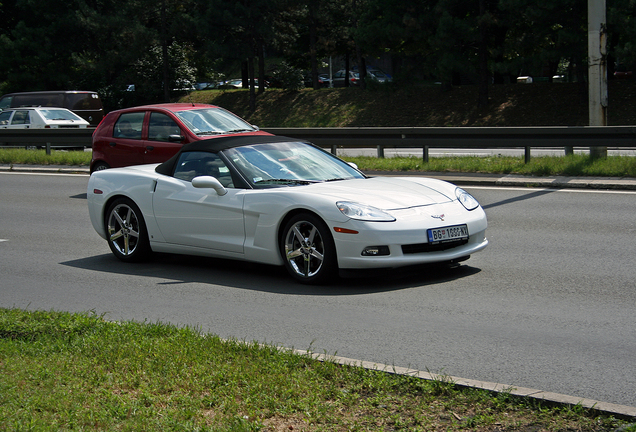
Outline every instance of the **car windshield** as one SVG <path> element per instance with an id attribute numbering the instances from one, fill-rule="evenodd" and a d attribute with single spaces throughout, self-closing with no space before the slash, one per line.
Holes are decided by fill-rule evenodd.
<path id="1" fill-rule="evenodd" d="M 195 134 L 200 136 L 244 132 L 251 132 L 258 129 L 228 111 L 218 107 L 179 111 L 174 112 L 190 130 Z"/>
<path id="2" fill-rule="evenodd" d="M 78 121 L 82 121 L 82 118 L 70 111 L 61 109 L 43 109 L 39 111 L 46 120 L 63 120 Z"/>
<path id="3" fill-rule="evenodd" d="M 368 70 L 369 73 L 377 78 L 388 78 L 388 76 L 383 72 L 379 70 L 373 69 L 375 70 Z"/>
<path id="4" fill-rule="evenodd" d="M 304 185 L 314 183 L 350 179 L 362 179 L 364 175 L 345 162 L 326 152 L 314 146 L 300 142 L 280 142 L 239 147 L 223 150 L 225 155 L 254 187 L 261 188 Z"/>

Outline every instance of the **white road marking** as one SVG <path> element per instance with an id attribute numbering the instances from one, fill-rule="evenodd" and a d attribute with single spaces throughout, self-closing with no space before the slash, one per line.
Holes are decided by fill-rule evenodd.
<path id="1" fill-rule="evenodd" d="M 529 187 L 520 187 L 498 186 L 471 186 L 467 185 L 465 186 L 460 186 L 464 189 L 489 190 L 499 190 L 522 191 L 529 192 L 544 191 L 549 191 L 563 193 L 588 193 L 619 194 L 636 195 L 636 191 L 617 190 L 607 189 L 589 189 L 567 188 L 551 188 Z"/>

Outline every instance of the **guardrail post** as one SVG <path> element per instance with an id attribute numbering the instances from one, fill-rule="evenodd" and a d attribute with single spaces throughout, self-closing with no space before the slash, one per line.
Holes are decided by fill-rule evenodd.
<path id="1" fill-rule="evenodd" d="M 337 147 L 336 145 L 332 145 L 331 148 L 331 152 L 333 155 L 337 155 Z"/>
<path id="2" fill-rule="evenodd" d="M 51 154 L 51 144 L 52 143 L 48 142 L 46 144 L 46 155 L 50 156 Z"/>
<path id="3" fill-rule="evenodd" d="M 531 147 L 525 147 L 524 158 L 524 160 L 526 164 L 530 162 L 531 154 Z"/>
<path id="4" fill-rule="evenodd" d="M 384 147 L 382 145 L 378 145 L 377 148 L 377 157 L 380 158 L 384 158 Z"/>
<path id="5" fill-rule="evenodd" d="M 569 156 L 574 154 L 573 146 L 565 146 L 565 156 Z"/>
<path id="6" fill-rule="evenodd" d="M 429 161 L 429 146 L 423 146 L 423 161 L 424 163 L 428 163 Z"/>

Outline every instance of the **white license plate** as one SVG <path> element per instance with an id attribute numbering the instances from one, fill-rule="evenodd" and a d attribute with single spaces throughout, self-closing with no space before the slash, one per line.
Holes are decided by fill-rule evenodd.
<path id="1" fill-rule="evenodd" d="M 469 235 L 467 225 L 462 225 L 451 226 L 442 228 L 431 229 L 427 230 L 428 235 L 429 243 L 435 243 L 451 241 L 455 240 L 459 240 L 468 239 Z"/>

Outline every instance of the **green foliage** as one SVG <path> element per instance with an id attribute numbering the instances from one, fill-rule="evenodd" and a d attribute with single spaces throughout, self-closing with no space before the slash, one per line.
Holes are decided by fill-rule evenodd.
<path id="1" fill-rule="evenodd" d="M 92 153 L 83 151 L 64 151 L 52 150 L 51 155 L 47 155 L 45 150 L 25 149 L 12 149 L 0 148 L 0 164 L 55 165 L 86 166 L 90 164 Z"/>
<path id="2" fill-rule="evenodd" d="M 304 87 L 303 76 L 302 71 L 290 65 L 286 62 L 281 62 L 276 68 L 272 74 L 274 78 L 280 85 L 283 90 L 290 90 L 295 91 L 299 90 Z"/>
<path id="3" fill-rule="evenodd" d="M 3 18 L 0 28 L 0 81 L 3 92 L 81 88 L 100 92 L 109 110 L 125 105 L 159 101 L 174 97 L 169 91 L 184 81 L 203 80 L 212 75 L 239 71 L 248 59 L 276 56 L 285 58 L 288 64 L 304 69 L 317 68 L 319 58 L 351 59 L 352 65 L 383 56 L 392 58 L 396 82 L 409 87 L 413 82 L 432 79 L 458 83 L 476 83 L 478 74 L 493 76 L 496 84 L 525 74 L 548 77 L 558 73 L 583 82 L 586 74 L 587 37 L 586 4 L 584 0 L 535 1 L 515 0 L 468 2 L 456 0 L 407 0 L 396 2 L 389 0 L 328 0 L 293 2 L 286 0 L 235 1 L 207 0 L 164 1 L 130 0 L 81 1 L 69 4 L 54 0 L 16 0 L 0 4 Z M 610 62 L 633 68 L 636 62 L 635 0 L 610 0 L 607 5 Z M 480 53 L 486 55 L 487 69 L 479 68 Z M 125 91 L 130 84 L 136 85 L 137 93 Z M 270 72 L 262 69 L 257 75 Z"/>
<path id="4" fill-rule="evenodd" d="M 540 176 L 579 176 L 636 177 L 636 158 L 629 156 L 611 156 L 601 159 L 590 158 L 586 155 L 573 155 L 564 157 L 555 157 L 549 156 L 533 157 L 527 165 L 522 157 L 497 156 L 491 157 L 474 157 L 470 156 L 454 157 L 442 157 L 430 158 L 428 163 L 424 163 L 421 157 L 399 157 L 380 159 L 373 157 L 343 157 L 347 161 L 356 163 L 362 171 L 408 171 L 441 172 L 485 173 L 502 174 L 516 174 Z"/>

